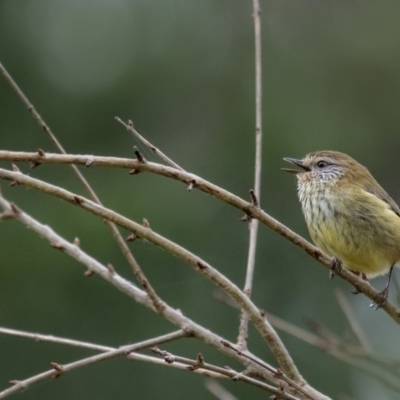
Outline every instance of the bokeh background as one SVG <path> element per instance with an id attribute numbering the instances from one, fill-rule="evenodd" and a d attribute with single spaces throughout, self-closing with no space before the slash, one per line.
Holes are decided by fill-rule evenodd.
<path id="1" fill-rule="evenodd" d="M 253 184 L 254 133 L 254 56 L 252 7 L 251 0 L 185 0 L 69 0 L 1 0 L 0 5 L 0 59 L 70 153 L 132 157 L 134 140 L 113 118 L 132 119 L 137 129 L 185 168 L 245 198 Z M 400 4 L 396 1 L 273 1 L 262 1 L 264 122 L 262 208 L 307 238 L 308 234 L 296 198 L 294 178 L 280 171 L 283 156 L 300 157 L 312 150 L 332 149 L 347 152 L 367 166 L 393 197 L 400 202 L 400 112 Z M 57 251 L 15 220 L 0 223 L 0 321 L 2 326 L 118 346 L 169 332 L 175 328 L 136 304 L 97 277 L 85 278 L 82 266 Z M 189 193 L 183 185 L 151 174 L 128 175 L 127 171 L 93 168 L 83 171 L 104 203 L 138 222 L 147 217 L 153 229 L 203 257 L 241 287 L 244 281 L 248 239 L 247 225 L 239 221 L 240 212 L 197 191 Z M 344 289 L 375 352 L 399 358 L 399 328 L 381 311 L 370 311 L 368 298 L 350 295 L 350 287 L 338 279 L 330 281 L 325 268 L 264 226 L 260 227 L 253 298 L 258 306 L 306 329 L 306 319 L 313 318 L 344 337 L 349 329 L 333 293 L 336 287 Z M 26 399 L 95 399 L 214 398 L 204 387 L 204 378 L 166 368 L 118 359 L 68 373 L 59 380 L 38 384 L 21 395 Z M 161 296 L 194 320 L 233 341 L 237 334 L 238 312 L 214 298 L 215 286 L 179 261 L 148 243 L 137 241 L 129 245 Z M 135 279 L 102 221 L 62 202 L 21 186 L 12 188 L 4 181 L 1 186 L 5 196 L 71 241 L 79 236 L 82 248 L 103 263 L 111 262 L 124 277 Z M 396 395 L 383 388 L 381 384 L 295 338 L 281 334 L 306 380 L 334 399 L 395 399 Z M 83 350 L 0 335 L 0 389 L 6 388 L 10 379 L 22 379 L 48 369 L 50 362 L 67 363 L 91 354 Z M 27 151 L 56 150 L 34 121 L 4 79 L 0 79 L 0 149 Z M 68 167 L 44 165 L 33 171 L 21 164 L 22 171 L 82 194 L 83 190 Z M 162 347 L 193 359 L 200 350 L 208 361 L 237 368 L 236 363 L 196 341 L 189 339 Z M 265 399 L 265 393 L 240 383 L 224 382 L 224 386 L 239 398 Z M 250 350 L 273 363 L 268 349 L 255 330 L 250 329 Z M 384 280 L 374 280 L 375 287 L 383 287 Z M 143 148 L 145 157 L 153 157 Z"/>

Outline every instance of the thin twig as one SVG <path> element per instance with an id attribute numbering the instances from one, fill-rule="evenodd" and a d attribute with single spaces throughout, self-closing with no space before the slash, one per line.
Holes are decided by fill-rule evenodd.
<path id="1" fill-rule="evenodd" d="M 131 123 L 127 124 L 118 117 L 116 115 L 115 120 L 124 126 L 132 135 L 133 136 L 139 140 L 155 154 L 168 165 L 169 165 L 174 168 L 181 170 L 184 170 L 181 167 L 168 157 L 156 147 L 152 144 L 139 133 L 134 127 L 133 123 Z"/>
<path id="2" fill-rule="evenodd" d="M 265 313 L 269 321 L 275 328 L 288 334 L 325 352 L 347 364 L 376 379 L 395 390 L 400 392 L 400 385 L 399 364 L 394 361 L 375 354 L 371 352 L 367 353 L 363 349 L 358 346 L 350 345 L 347 341 L 340 338 L 329 331 L 325 328 L 322 336 L 312 333 L 270 313 Z M 232 307 L 237 308 L 237 306 L 223 291 L 218 291 L 215 297 Z M 378 372 L 377 367 L 384 369 Z"/>
<path id="3" fill-rule="evenodd" d="M 28 338 L 33 340 L 36 342 L 45 342 L 54 343 L 76 347 L 80 347 L 93 350 L 104 352 L 115 350 L 115 348 L 107 346 L 95 344 L 90 342 L 81 341 L 68 338 L 64 338 L 52 335 L 47 335 L 19 330 L 2 327 L 0 327 L 0 333 L 8 335 Z M 164 335 L 158 337 L 159 341 L 158 344 L 164 344 L 181 338 L 188 337 L 188 333 L 183 330 L 177 330 L 177 331 Z M 150 344 L 148 347 L 154 346 L 154 344 Z"/>
<path id="4" fill-rule="evenodd" d="M 347 341 L 341 338 L 325 326 L 320 323 L 315 321 L 311 321 L 310 327 L 321 337 L 325 340 L 327 345 L 324 349 L 328 353 L 350 365 L 380 381 L 386 386 L 400 393 L 400 377 L 399 370 L 394 367 L 394 362 L 388 360 L 370 353 L 366 353 L 365 349 L 358 345 L 349 345 Z"/>
<path id="5" fill-rule="evenodd" d="M 227 342 L 223 342 L 223 346 L 224 345 L 241 355 L 256 363 L 270 372 L 277 378 L 275 379 L 281 380 L 286 383 L 294 389 L 301 393 L 309 399 L 313 400 L 317 399 L 311 395 L 302 387 L 288 377 L 280 370 L 274 368 L 270 366 L 264 362 L 257 360 L 253 360 L 251 355 L 247 354 L 247 351 L 242 351 L 234 346 Z"/>
<path id="6" fill-rule="evenodd" d="M 341 308 L 357 341 L 358 341 L 359 346 L 365 350 L 365 352 L 370 352 L 370 346 L 368 340 L 355 315 L 348 300 L 343 292 L 340 288 L 335 288 L 334 293 L 339 305 Z"/>
<path id="7" fill-rule="evenodd" d="M 220 383 L 210 379 L 205 382 L 205 387 L 219 400 L 237 400 L 237 398 L 224 388 Z"/>
<path id="8" fill-rule="evenodd" d="M 12 380 L 13 386 L 1 392 L 0 393 L 0 399 L 3 399 L 20 390 L 25 390 L 34 384 L 42 380 L 52 378 L 56 378 L 65 373 L 76 369 L 123 355 L 128 356 L 133 352 L 145 348 L 155 346 L 166 341 L 175 340 L 181 338 L 184 333 L 182 331 L 178 331 L 134 344 L 123 346 L 116 349 L 109 350 L 97 355 L 89 357 L 70 363 L 62 365 L 52 362 L 52 369 L 24 380 Z"/>
<path id="9" fill-rule="evenodd" d="M 253 197 L 257 199 L 257 204 L 259 204 L 261 191 L 261 176 L 262 154 L 262 57 L 260 5 L 258 0 L 253 0 L 254 37 L 255 39 L 255 145 L 255 164 L 254 187 Z M 256 254 L 258 230 L 259 221 L 256 219 L 251 219 L 248 221 L 249 227 L 249 246 L 244 289 L 244 293 L 251 296 L 254 273 Z M 243 311 L 240 318 L 239 331 L 237 342 L 239 347 L 243 350 L 247 348 L 248 326 L 248 317 Z"/>
<path id="10" fill-rule="evenodd" d="M 41 160 L 37 153 L 0 151 L 0 160 L 31 162 L 32 161 L 39 161 L 42 163 L 64 163 L 69 164 L 73 163 L 85 165 L 90 160 L 93 165 L 132 169 L 154 173 L 182 182 L 187 185 L 194 181 L 196 182 L 195 188 L 209 194 L 218 199 L 240 210 L 251 217 L 257 219 L 266 226 L 288 240 L 330 270 L 334 258 L 327 255 L 315 246 L 269 215 L 259 208 L 222 188 L 194 174 L 159 164 L 148 162 L 146 164 L 140 163 L 136 160 L 112 157 L 105 157 L 86 155 L 69 155 L 51 154 L 47 153 L 45 158 Z M 344 268 L 335 274 L 348 282 L 361 292 L 374 301 L 378 297 L 378 292 L 367 282 L 346 269 Z M 400 309 L 396 307 L 389 300 L 380 308 L 385 311 L 396 323 L 400 324 Z"/>
<path id="11" fill-rule="evenodd" d="M 279 395 L 279 398 L 291 400 L 298 400 L 298 398 L 293 396 L 287 392 L 272 386 L 253 378 L 247 376 L 234 370 L 229 367 L 222 368 L 208 363 L 205 363 L 200 354 L 201 361 L 199 363 L 199 356 L 197 360 L 193 360 L 188 358 L 177 356 L 165 351 L 159 350 L 158 348 L 154 348 L 153 351 L 163 357 L 166 362 L 169 363 L 179 362 L 188 365 L 188 370 L 193 371 L 199 369 L 204 369 L 230 377 L 233 381 L 242 381 L 253 385 L 276 395 Z"/>

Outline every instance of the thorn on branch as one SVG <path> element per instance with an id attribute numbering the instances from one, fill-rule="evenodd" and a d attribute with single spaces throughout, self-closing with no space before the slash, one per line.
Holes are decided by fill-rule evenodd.
<path id="1" fill-rule="evenodd" d="M 320 259 L 322 255 L 322 253 L 317 249 L 313 251 L 312 255 L 315 259 L 320 260 Z"/>
<path id="2" fill-rule="evenodd" d="M 234 351 L 239 355 L 243 355 L 243 352 L 239 349 L 235 347 L 228 342 L 224 340 L 221 340 L 221 344 L 226 347 Z"/>
<path id="3" fill-rule="evenodd" d="M 85 162 L 85 166 L 88 167 L 89 167 L 93 165 L 94 161 L 93 159 L 89 159 Z"/>
<path id="4" fill-rule="evenodd" d="M 84 274 L 85 277 L 90 277 L 94 275 L 95 273 L 92 271 L 88 269 L 88 270 L 85 271 Z"/>
<path id="5" fill-rule="evenodd" d="M 202 354 L 203 353 L 198 353 L 197 358 L 197 362 L 199 365 L 203 365 L 204 363 L 204 358 Z"/>
<path id="6" fill-rule="evenodd" d="M 193 188 L 197 183 L 195 179 L 192 179 L 189 184 L 187 190 L 190 191 L 193 189 Z"/>
<path id="7" fill-rule="evenodd" d="M 247 222 L 253 219 L 252 218 L 250 215 L 246 214 L 239 219 L 244 222 Z"/>
<path id="8" fill-rule="evenodd" d="M 61 374 L 63 372 L 63 368 L 60 364 L 53 362 L 51 362 L 50 365 L 51 367 L 54 371 L 53 378 L 58 378 Z"/>
<path id="9" fill-rule="evenodd" d="M 235 381 L 235 382 L 239 380 L 240 379 L 239 374 L 234 375 L 231 379 L 233 380 L 231 381 Z"/>
<path id="10" fill-rule="evenodd" d="M 157 347 L 155 346 L 150 349 L 150 350 L 155 353 L 159 355 L 162 355 L 162 351 Z"/>
<path id="11" fill-rule="evenodd" d="M 164 359 L 166 363 L 171 364 L 175 361 L 175 357 L 170 354 L 169 354 L 165 356 Z"/>
<path id="12" fill-rule="evenodd" d="M 252 205 L 253 205 L 258 208 L 259 208 L 259 202 L 257 197 L 253 189 L 252 189 L 249 191 Z"/>
<path id="13" fill-rule="evenodd" d="M 135 154 L 138 161 L 138 162 L 142 163 L 146 163 L 146 160 L 145 159 L 139 150 L 137 146 L 134 146 L 133 149 Z"/>
<path id="14" fill-rule="evenodd" d="M 281 369 L 276 369 L 276 370 L 273 374 L 274 377 L 278 379 L 282 379 L 282 378 L 284 375 Z"/>
<path id="15" fill-rule="evenodd" d="M 80 239 L 77 237 L 76 236 L 73 242 L 73 246 L 74 245 L 79 248 L 80 246 Z"/>
<path id="16" fill-rule="evenodd" d="M 129 172 L 130 175 L 136 175 L 140 173 L 142 171 L 135 169 L 131 169 Z"/>
<path id="17" fill-rule="evenodd" d="M 83 203 L 83 198 L 75 195 L 74 194 L 73 199 L 74 203 L 78 205 L 82 205 Z"/>
<path id="18" fill-rule="evenodd" d="M 13 385 L 15 385 L 19 383 L 21 381 L 17 380 L 10 380 L 9 383 Z"/>
<path id="19" fill-rule="evenodd" d="M 134 126 L 133 121 L 129 119 L 128 122 L 128 126 L 132 128 L 134 128 Z"/>
<path id="20" fill-rule="evenodd" d="M 132 232 L 126 239 L 126 241 L 135 241 L 139 236 L 134 232 Z"/>
<path id="21" fill-rule="evenodd" d="M 30 164 L 30 168 L 33 169 L 34 169 L 41 165 L 42 164 L 38 161 L 31 161 Z M 45 153 L 43 149 L 39 148 L 38 147 L 37 152 L 38 156 L 41 157 L 45 157 Z"/>
<path id="22" fill-rule="evenodd" d="M 108 272 L 112 275 L 116 274 L 115 273 L 115 269 L 111 263 L 108 263 L 107 266 Z"/>
<path id="23" fill-rule="evenodd" d="M 250 195 L 250 201 L 251 205 L 257 208 L 259 208 L 259 202 L 257 197 L 253 189 L 252 189 L 249 191 Z M 254 218 L 250 215 L 251 211 L 251 207 L 249 206 L 248 206 L 243 210 L 245 213 L 245 215 L 239 220 L 246 222 L 250 221 Z"/>
<path id="24" fill-rule="evenodd" d="M 14 214 L 19 214 L 19 212 L 20 212 L 18 207 L 13 203 L 10 203 L 10 205 L 11 209 Z"/>
<path id="25" fill-rule="evenodd" d="M 203 263 L 199 261 L 197 262 L 197 266 L 198 266 L 200 270 L 206 270 L 208 268 L 207 265 L 206 265 Z"/>
<path id="26" fill-rule="evenodd" d="M 51 246 L 52 247 L 58 250 L 64 250 L 64 248 L 61 243 L 57 242 L 54 242 L 50 244 Z"/>
<path id="27" fill-rule="evenodd" d="M 30 164 L 30 168 L 33 169 L 34 169 L 41 165 L 41 163 L 37 161 L 31 161 Z"/>
<path id="28" fill-rule="evenodd" d="M 15 164 L 12 164 L 12 170 L 15 172 L 20 172 L 20 171 L 19 167 Z"/>
<path id="29" fill-rule="evenodd" d="M 142 223 L 143 227 L 147 228 L 151 228 L 150 227 L 149 221 L 145 218 L 143 218 Z"/>
<path id="30" fill-rule="evenodd" d="M 171 354 L 165 351 L 160 350 L 158 347 L 152 347 L 151 350 L 152 351 L 157 354 L 164 358 L 165 362 L 171 364 L 175 361 L 175 357 Z"/>
<path id="31" fill-rule="evenodd" d="M 141 278 L 140 281 L 140 283 L 145 290 L 147 291 L 149 287 L 149 283 L 147 279 L 145 278 Z"/>

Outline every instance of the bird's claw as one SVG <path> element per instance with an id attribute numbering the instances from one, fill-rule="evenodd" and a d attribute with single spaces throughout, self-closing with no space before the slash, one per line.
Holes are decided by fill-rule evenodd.
<path id="1" fill-rule="evenodd" d="M 330 267 L 330 272 L 329 277 L 330 279 L 334 278 L 334 277 L 336 273 L 341 271 L 342 267 L 342 263 L 338 258 L 334 258 Z"/>
<path id="2" fill-rule="evenodd" d="M 382 307 L 383 307 L 386 302 L 388 298 L 388 294 L 389 292 L 388 287 L 385 287 L 383 290 L 378 293 L 374 302 L 370 304 L 370 308 L 376 307 L 374 308 L 377 310 Z"/>

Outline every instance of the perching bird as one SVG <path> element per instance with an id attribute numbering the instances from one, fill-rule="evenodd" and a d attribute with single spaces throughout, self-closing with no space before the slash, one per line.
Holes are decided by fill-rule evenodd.
<path id="1" fill-rule="evenodd" d="M 373 277 L 389 272 L 389 277 L 385 288 L 380 292 L 376 302 L 377 308 L 381 307 L 387 300 L 393 267 L 400 262 L 400 209 L 395 202 L 378 183 L 367 169 L 349 156 L 343 153 L 332 151 L 317 151 L 307 155 L 302 159 L 284 158 L 284 160 L 298 166 L 301 170 L 285 169 L 286 171 L 296 174 L 298 182 L 298 195 L 311 238 L 320 249 L 336 259 L 332 267 L 333 271 L 342 266 L 365 277 Z"/>

